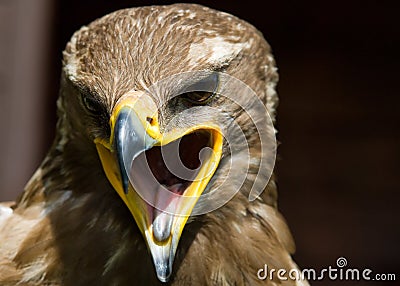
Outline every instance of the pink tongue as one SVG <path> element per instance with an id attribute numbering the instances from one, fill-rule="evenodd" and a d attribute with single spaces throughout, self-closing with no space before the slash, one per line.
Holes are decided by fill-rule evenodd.
<path id="1" fill-rule="evenodd" d="M 180 183 L 178 183 L 171 186 L 167 187 L 166 187 L 169 191 L 174 193 L 177 194 L 181 194 L 182 192 L 182 184 Z"/>
<path id="2" fill-rule="evenodd" d="M 152 225 L 153 229 L 153 235 L 156 240 L 161 242 L 167 240 L 171 234 L 171 230 L 174 216 L 174 212 L 176 211 L 180 198 L 179 191 L 182 186 L 183 185 L 179 183 L 168 187 L 168 191 L 164 186 L 160 185 L 157 191 L 156 196 L 155 206 L 153 210 L 153 221 Z"/>

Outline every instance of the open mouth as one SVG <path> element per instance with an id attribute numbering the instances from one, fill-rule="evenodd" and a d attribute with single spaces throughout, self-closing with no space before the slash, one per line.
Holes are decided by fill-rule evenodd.
<path id="1" fill-rule="evenodd" d="M 145 201 L 151 206 L 161 211 L 172 213 L 176 212 L 180 199 L 183 195 L 188 198 L 196 195 L 198 198 L 197 189 L 204 188 L 215 170 L 215 160 L 212 160 L 215 141 L 217 137 L 214 130 L 200 129 L 183 136 L 176 140 L 161 146 L 155 146 L 143 152 L 134 159 L 131 166 L 130 175 L 131 182 L 134 188 Z"/>
<path id="2" fill-rule="evenodd" d="M 196 178 L 202 167 L 202 163 L 208 160 L 210 156 L 212 147 L 212 136 L 210 132 L 205 130 L 199 130 L 186 135 L 164 146 L 155 146 L 139 155 L 132 163 L 132 170 L 131 174 L 132 178 L 135 182 L 140 182 L 147 181 L 147 186 L 142 186 L 147 188 L 156 184 L 163 187 L 174 194 L 183 195 L 186 189 L 191 185 L 193 181 L 202 178 Z"/>
<path id="3" fill-rule="evenodd" d="M 196 178 L 200 170 L 202 161 L 208 159 L 209 154 L 205 154 L 208 148 L 212 148 L 211 135 L 208 131 L 196 131 L 189 134 L 164 146 L 156 146 L 146 151 L 144 155 L 152 173 L 158 183 L 170 191 L 176 194 L 182 195 L 187 188 Z"/>
<path id="4" fill-rule="evenodd" d="M 174 216 L 183 213 L 188 213 L 184 209 L 193 204 L 187 204 L 188 200 L 193 202 L 197 201 L 200 194 L 197 190 L 204 188 L 215 169 L 212 158 L 212 148 L 214 144 L 213 133 L 207 130 L 197 130 L 182 137 L 168 144 L 161 146 L 155 146 L 143 152 L 132 161 L 131 177 L 134 188 L 148 204 L 148 209 L 152 223 L 152 228 L 153 234 L 157 241 L 166 241 L 170 235 Z"/>

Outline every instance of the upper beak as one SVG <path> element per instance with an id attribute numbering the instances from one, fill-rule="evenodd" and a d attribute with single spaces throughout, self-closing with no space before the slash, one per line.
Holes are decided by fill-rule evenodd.
<path id="1" fill-rule="evenodd" d="M 158 119 L 158 110 L 150 96 L 143 92 L 130 92 L 122 97 L 114 109 L 110 120 L 111 134 L 109 140 L 95 139 L 96 146 L 105 172 L 108 179 L 129 209 L 146 241 L 154 262 L 156 273 L 160 281 L 167 282 L 172 272 L 172 267 L 178 243 L 187 220 L 200 196 L 203 192 L 216 169 L 221 158 L 223 137 L 218 127 L 210 123 L 191 127 L 185 130 L 175 129 L 165 134 L 161 134 Z M 212 150 L 206 157 L 199 160 L 199 150 L 204 147 Z M 189 168 L 184 167 L 185 162 L 195 161 L 200 160 L 202 165 Z M 179 157 L 181 153 L 186 154 L 184 159 Z M 170 162 L 164 163 L 165 158 Z"/>

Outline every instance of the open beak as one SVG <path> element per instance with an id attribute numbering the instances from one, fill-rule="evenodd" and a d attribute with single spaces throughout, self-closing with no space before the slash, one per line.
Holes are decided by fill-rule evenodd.
<path id="1" fill-rule="evenodd" d="M 143 92 L 129 92 L 120 99 L 113 112 L 110 121 L 112 131 L 109 140 L 95 139 L 95 143 L 107 178 L 131 212 L 144 238 L 151 253 L 155 267 L 156 273 L 160 281 L 165 282 L 170 278 L 175 254 L 183 229 L 195 205 L 214 173 L 221 158 L 223 137 L 218 127 L 212 123 L 193 126 L 185 130 L 175 129 L 165 134 L 160 133 L 157 107 L 149 95 Z"/>

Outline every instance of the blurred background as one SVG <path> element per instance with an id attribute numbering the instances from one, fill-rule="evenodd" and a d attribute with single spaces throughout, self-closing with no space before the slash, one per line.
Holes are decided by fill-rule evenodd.
<path id="1" fill-rule="evenodd" d="M 399 10 L 394 1 L 313 1 L 265 1 L 262 6 L 255 1 L 236 2 L 230 1 L 194 1 L 235 15 L 251 23 L 261 30 L 273 49 L 280 72 L 278 123 L 280 145 L 277 169 L 280 199 L 279 206 L 293 232 L 297 245 L 295 259 L 302 268 L 320 269 L 336 265 L 336 258 L 343 256 L 348 260 L 348 267 L 370 268 L 375 273 L 397 273 L 397 282 L 362 281 L 358 282 L 330 281 L 313 282 L 312 285 L 400 285 L 400 185 L 399 181 L 400 139 L 400 116 L 399 69 L 400 33 Z M 156 1 L 10 0 L 0 0 L 0 200 L 12 200 L 19 194 L 43 158 L 53 139 L 56 117 L 56 100 L 58 93 L 62 50 L 74 31 L 98 17 L 120 8 L 156 4 Z"/>

